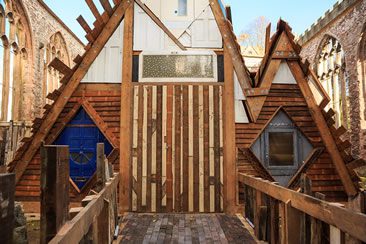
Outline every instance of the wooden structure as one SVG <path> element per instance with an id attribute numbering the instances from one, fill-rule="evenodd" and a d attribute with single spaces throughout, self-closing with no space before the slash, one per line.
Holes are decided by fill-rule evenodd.
<path id="1" fill-rule="evenodd" d="M 69 201 L 69 195 L 64 193 L 69 191 L 69 148 L 66 146 L 42 146 L 41 149 L 41 193 L 41 243 L 48 243 L 59 230 L 62 225 L 68 220 Z"/>
<path id="2" fill-rule="evenodd" d="M 271 38 L 267 37 L 267 44 L 266 53 L 259 70 L 254 79 L 254 87 L 246 91 L 246 96 L 254 100 L 251 110 L 255 112 L 255 119 L 248 123 L 236 123 L 236 140 L 238 151 L 238 171 L 273 181 L 279 181 L 281 185 L 295 189 L 299 188 L 300 175 L 304 173 L 312 180 L 312 191 L 324 194 L 327 200 L 336 201 L 347 201 L 347 196 L 355 196 L 358 190 L 358 179 L 353 170 L 353 164 L 364 165 L 364 161 L 352 158 L 349 153 L 350 143 L 341 139 L 342 134 L 347 131 L 342 127 L 335 129 L 332 109 L 325 111 L 325 106 L 329 103 L 329 98 L 306 61 L 302 62 L 299 55 L 301 47 L 295 43 L 290 27 L 284 21 L 280 20 L 277 27 L 277 31 Z M 291 157 L 287 164 L 285 155 Z M 276 158 L 283 161 L 276 164 Z M 289 153 L 284 151 L 287 144 Z M 284 141 L 285 136 L 289 136 Z"/>
<path id="3" fill-rule="evenodd" d="M 271 243 L 323 243 L 326 239 L 331 243 L 342 243 L 345 239 L 345 234 L 348 236 L 347 243 L 356 243 L 357 240 L 362 241 L 366 241 L 366 215 L 345 208 L 341 205 L 329 202 L 282 187 L 275 183 L 251 176 L 239 173 L 238 179 L 245 187 L 247 192 L 251 192 L 251 194 L 245 194 L 246 202 L 251 202 L 252 207 L 246 211 L 246 218 L 250 218 L 254 224 L 255 234 L 259 240 L 265 240 Z"/>
<path id="4" fill-rule="evenodd" d="M 156 212 L 167 211 L 221 212 L 225 209 L 234 211 L 236 178 L 235 159 L 233 95 L 234 91 L 234 78 L 233 67 L 236 61 L 230 62 L 234 55 L 238 56 L 239 51 L 229 22 L 226 18 L 218 1 L 207 2 L 202 5 L 202 11 L 208 14 L 209 26 L 219 38 L 214 42 L 207 41 L 192 45 L 193 50 L 187 51 L 188 45 L 181 44 L 182 38 L 175 36 L 147 6 L 139 1 L 115 1 L 115 7 L 104 2 L 105 13 L 101 14 L 97 11 L 92 1 L 87 2 L 97 20 L 93 30 L 81 17 L 77 19 L 87 32 L 87 38 L 90 42 L 83 57 L 79 57 L 74 61 L 78 64 L 71 70 L 59 60 L 55 59 L 50 65 L 64 75 L 61 87 L 47 97 L 55 103 L 46 106 L 43 118 L 34 120 L 32 137 L 24 139 L 24 144 L 18 151 L 9 169 L 17 174 L 17 197 L 22 200 L 37 201 L 39 194 L 39 185 L 40 165 L 39 148 L 42 141 L 48 144 L 56 143 L 58 138 L 78 114 L 83 109 L 113 148 L 107 159 L 113 163 L 115 171 L 120 171 L 122 182 L 120 190 L 120 206 L 122 211 Z M 182 60 L 198 59 L 198 65 L 207 65 L 197 74 L 191 73 L 190 62 L 182 70 L 173 72 L 189 72 L 181 78 L 177 75 L 172 82 L 148 72 L 150 66 L 142 66 L 151 58 L 162 58 L 153 55 L 157 52 L 164 53 L 163 50 L 155 50 L 138 41 L 145 32 L 138 29 L 141 21 L 155 28 L 168 41 L 158 45 L 171 45 L 172 52 L 168 55 L 173 61 L 177 52 Z M 120 41 L 119 48 L 124 51 L 119 62 L 123 68 L 119 78 L 120 85 L 108 74 L 102 78 L 96 70 L 103 54 L 116 59 L 108 49 Z M 74 179 L 70 180 L 71 201 L 80 201 L 95 183 L 95 175 L 81 188 L 75 187 Z M 240 81 L 245 87 L 249 87 L 246 68 L 244 73 L 240 70 Z M 207 45 L 208 51 L 195 50 L 193 45 Z M 223 47 L 221 37 L 229 34 L 230 38 Z M 230 138 L 231 143 L 224 143 L 223 137 Z M 145 78 L 144 73 L 151 74 L 150 78 Z M 200 17 L 192 21 L 201 21 Z M 136 61 L 140 63 L 138 71 Z"/>
<path id="5" fill-rule="evenodd" d="M 83 56 L 75 58 L 76 65 L 71 69 L 56 58 L 50 65 L 64 75 L 61 87 L 47 96 L 54 102 L 45 106 L 44 116 L 33 121 L 33 136 L 24 140 L 8 169 L 16 174 L 16 196 L 19 200 L 38 201 L 40 196 L 40 147 L 43 141 L 48 145 L 57 144 L 70 127 L 78 127 L 81 132 L 77 137 L 68 136 L 69 145 L 74 145 L 72 140 L 79 140 L 80 146 L 71 152 L 70 163 L 89 164 L 91 170 L 85 178 L 82 165 L 79 172 L 70 174 L 70 196 L 72 201 L 81 201 L 96 183 L 96 144 L 101 142 L 112 148 L 107 158 L 120 175 L 119 202 L 120 212 L 236 212 L 238 189 L 237 171 L 248 173 L 271 180 L 285 176 L 289 187 L 298 188 L 299 175 L 306 172 L 313 182 L 312 191 L 324 193 L 328 199 L 342 201 L 348 196 L 355 196 L 358 191 L 352 165 L 359 165 L 363 161 L 355 161 L 347 152 L 349 143 L 340 139 L 344 128 L 334 129 L 333 111 L 323 111 L 329 99 L 306 62 L 301 62 L 299 55 L 300 48 L 295 42 L 287 23 L 280 21 L 276 32 L 272 38 L 267 37 L 266 55 L 258 73 L 253 79 L 246 68 L 229 17 L 229 9 L 225 9 L 219 0 L 195 0 L 200 11 L 181 17 L 191 23 L 183 30 L 174 25 L 175 17 L 157 10 L 162 2 L 133 0 L 114 0 L 112 5 L 107 1 L 100 1 L 105 11 L 100 14 L 92 0 L 86 0 L 96 20 L 91 28 L 81 16 L 77 19 L 86 32 L 89 43 Z M 289 146 L 291 153 L 284 153 L 286 161 L 286 175 L 278 175 L 267 166 L 272 162 L 259 156 L 266 153 L 264 144 L 256 144 L 278 116 L 291 124 L 290 133 L 279 135 L 278 141 L 292 142 Z M 92 149 L 88 148 L 81 142 L 92 130 L 98 132 Z M 301 151 L 296 139 L 300 137 L 310 152 Z M 235 123 L 240 112 L 242 121 Z M 276 151 L 275 156 L 282 156 L 282 152 Z"/>

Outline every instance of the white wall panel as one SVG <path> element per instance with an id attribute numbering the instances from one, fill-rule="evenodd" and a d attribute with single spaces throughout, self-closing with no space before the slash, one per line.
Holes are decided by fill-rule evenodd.
<path id="1" fill-rule="evenodd" d="M 134 27 L 134 50 L 150 51 L 171 50 L 180 50 L 175 44 L 157 24 L 146 14 L 144 10 L 140 8 L 137 4 L 135 4 Z"/>
<path id="2" fill-rule="evenodd" d="M 91 82 L 100 83 L 120 83 L 122 78 L 122 64 L 123 42 L 123 34 L 124 22 L 123 20 L 106 44 L 89 69 L 87 73 L 81 82 L 87 83 Z"/>
<path id="3" fill-rule="evenodd" d="M 203 12 L 198 16 L 192 24 L 190 28 L 192 33 L 192 48 L 222 48 L 222 37 L 213 14 L 210 7 L 208 5 Z"/>
<path id="4" fill-rule="evenodd" d="M 275 84 L 297 84 L 296 80 L 293 75 L 287 63 L 288 62 L 282 61 L 277 72 L 272 83 Z"/>

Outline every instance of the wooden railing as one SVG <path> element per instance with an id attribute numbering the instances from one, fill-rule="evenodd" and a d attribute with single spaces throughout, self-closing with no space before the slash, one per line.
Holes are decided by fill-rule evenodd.
<path id="1" fill-rule="evenodd" d="M 339 204 L 327 202 L 318 198 L 285 188 L 275 183 L 240 173 L 238 173 L 238 181 L 244 185 L 245 216 L 254 228 L 255 234 L 259 240 L 264 240 L 270 243 L 323 243 L 327 238 L 330 243 L 360 243 L 359 241 L 366 242 L 366 215 L 346 208 Z"/>
<path id="2" fill-rule="evenodd" d="M 119 183 L 119 174 L 115 173 L 113 178 L 105 184 L 105 187 L 97 194 L 88 196 L 82 202 L 87 203 L 85 207 L 71 209 L 69 214 L 73 215 L 75 212 L 79 212 L 72 219 L 64 224 L 53 239 L 48 243 L 63 243 L 67 244 L 74 243 L 78 243 L 83 240 L 87 243 L 109 243 L 113 240 L 114 230 L 117 223 L 118 212 L 117 209 L 117 187 Z"/>
<path id="3" fill-rule="evenodd" d="M 118 215 L 117 188 L 119 184 L 120 176 L 113 173 L 112 165 L 107 160 L 104 153 L 104 144 L 100 142 L 97 146 L 97 166 L 96 173 L 97 181 L 92 190 L 90 190 L 89 195 L 82 200 L 81 205 L 83 207 L 78 207 L 69 209 L 70 204 L 69 193 L 70 182 L 69 171 L 69 150 L 68 146 L 41 146 L 41 224 L 40 228 L 41 240 L 41 244 L 50 243 L 111 243 L 115 231 L 118 224 Z"/>

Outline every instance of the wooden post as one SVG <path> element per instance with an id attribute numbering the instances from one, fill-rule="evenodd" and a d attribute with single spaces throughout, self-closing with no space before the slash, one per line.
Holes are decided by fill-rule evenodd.
<path id="1" fill-rule="evenodd" d="M 106 182 L 106 169 L 105 160 L 104 147 L 104 143 L 98 143 L 97 146 L 97 185 L 96 187 L 97 191 L 101 191 L 104 187 Z"/>
<path id="2" fill-rule="evenodd" d="M 286 223 L 285 236 L 286 234 L 286 244 L 299 243 L 300 243 L 301 233 L 301 225 L 300 221 L 302 213 L 296 209 L 291 206 L 291 201 L 288 201 L 285 205 L 285 214 L 284 218 Z"/>
<path id="3" fill-rule="evenodd" d="M 227 47 L 225 45 L 224 50 L 224 67 L 225 75 L 223 99 L 223 127 L 224 144 L 223 148 L 224 154 L 224 211 L 229 214 L 232 214 L 236 212 L 237 193 L 237 182 L 236 155 L 235 123 L 235 119 L 234 88 L 234 74 L 232 61 L 231 56 Z"/>
<path id="4" fill-rule="evenodd" d="M 120 177 L 121 175 L 119 191 L 120 189 L 120 197 L 119 201 L 120 205 L 120 214 L 130 210 L 131 202 L 131 191 L 132 187 L 131 178 L 131 164 L 132 126 L 132 70 L 133 48 L 133 27 L 134 5 L 132 1 L 126 10 L 124 20 L 124 31 L 123 54 L 123 69 L 121 89 L 121 108 L 120 131 Z"/>
<path id="5" fill-rule="evenodd" d="M 306 214 L 307 213 L 302 213 L 301 222 L 301 234 L 300 243 L 305 244 L 311 243 L 311 217 Z M 306 174 L 302 174 L 301 177 L 300 182 L 301 192 L 308 195 L 312 196 L 313 195 L 312 190 L 312 184 L 311 180 Z"/>
<path id="6" fill-rule="evenodd" d="M 255 229 L 254 227 L 256 237 L 260 240 L 266 240 L 266 235 L 267 231 L 266 226 L 267 228 L 267 206 L 264 205 L 263 199 L 263 195 L 260 191 L 256 190 L 255 193 L 256 191 L 255 200 L 256 198 L 255 205 L 255 210 L 254 223 Z"/>
<path id="7" fill-rule="evenodd" d="M 365 213 L 366 211 L 365 192 L 359 192 L 357 196 L 353 198 L 349 198 L 348 203 L 348 208 L 353 210 L 357 212 Z M 345 236 L 346 243 L 349 244 L 361 244 L 362 242 L 347 234 Z"/>
<path id="8" fill-rule="evenodd" d="M 270 228 L 270 238 L 269 243 L 272 244 L 278 244 L 279 242 L 279 205 L 278 201 L 272 198 L 270 198 L 270 222 L 269 220 Z"/>
<path id="9" fill-rule="evenodd" d="M 331 225 L 330 226 L 330 239 L 329 239 L 331 244 L 340 244 L 344 243 L 344 236 L 341 231 L 337 228 Z"/>
<path id="10" fill-rule="evenodd" d="M 323 227 L 322 221 L 319 220 L 315 218 L 311 217 L 311 243 L 316 244 L 320 244 L 322 243 Z M 315 192 L 315 197 L 322 200 L 325 200 L 325 195 L 317 192 L 316 194 Z"/>
<path id="11" fill-rule="evenodd" d="M 14 219 L 14 204 L 15 182 L 15 174 L 0 174 L 0 242 L 5 244 L 12 243 L 13 239 Z"/>
<path id="12" fill-rule="evenodd" d="M 40 152 L 41 150 L 41 244 L 47 243 L 54 237 L 62 225 L 68 220 L 69 204 L 69 150 L 68 146 L 42 146 Z"/>
<path id="13" fill-rule="evenodd" d="M 102 210 L 97 220 L 97 224 L 98 230 L 97 228 L 98 235 L 97 239 L 93 241 L 97 241 L 94 243 L 106 244 L 111 243 L 110 238 L 110 223 L 109 218 L 110 220 L 109 209 L 110 205 L 109 201 L 105 200 L 104 201 L 104 205 Z"/>

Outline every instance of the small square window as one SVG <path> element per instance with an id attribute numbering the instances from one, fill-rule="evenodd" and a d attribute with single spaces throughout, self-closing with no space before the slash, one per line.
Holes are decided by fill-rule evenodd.
<path id="1" fill-rule="evenodd" d="M 269 143 L 269 165 L 272 166 L 290 166 L 294 165 L 294 140 L 293 133 L 291 132 L 270 132 L 268 133 Z"/>
<path id="2" fill-rule="evenodd" d="M 178 16 L 187 16 L 187 0 L 178 0 Z"/>

